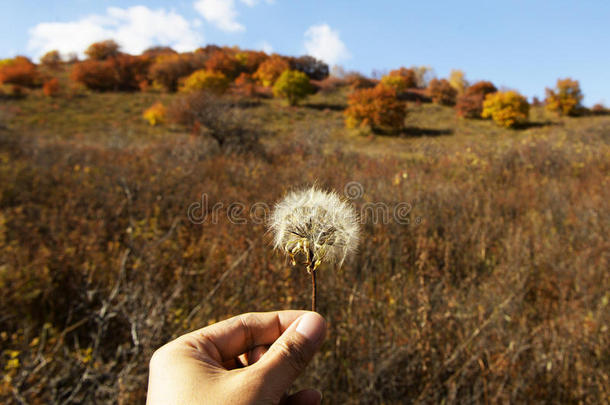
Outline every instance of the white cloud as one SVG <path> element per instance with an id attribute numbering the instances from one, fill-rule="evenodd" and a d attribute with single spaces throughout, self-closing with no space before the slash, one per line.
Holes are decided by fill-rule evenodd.
<path id="1" fill-rule="evenodd" d="M 273 52 L 273 48 L 271 44 L 267 41 L 262 41 L 257 44 L 257 48 L 263 51 L 268 54 L 270 54 Z"/>
<path id="2" fill-rule="evenodd" d="M 241 0 L 241 2 L 251 7 L 258 5 L 262 0 Z M 274 0 L 263 0 L 268 4 L 272 4 L 276 1 Z"/>
<path id="3" fill-rule="evenodd" d="M 224 31 L 233 32 L 244 31 L 245 27 L 236 21 L 237 14 L 235 6 L 234 0 L 198 0 L 193 3 L 194 8 L 209 22 L 215 25 L 220 29 Z"/>
<path id="4" fill-rule="evenodd" d="M 91 43 L 107 39 L 113 39 L 117 41 L 123 51 L 130 53 L 137 54 L 154 45 L 167 45 L 180 52 L 196 49 L 204 42 L 201 34 L 195 31 L 193 25 L 180 15 L 172 11 L 168 12 L 162 9 L 152 10 L 144 6 L 136 6 L 124 9 L 115 7 L 108 8 L 105 15 L 91 15 L 77 21 L 63 22 L 41 23 L 30 29 L 29 34 L 28 49 L 38 57 L 50 50 L 58 49 L 63 55 L 73 52 L 79 53 L 82 57 L 84 51 Z"/>
<path id="5" fill-rule="evenodd" d="M 334 30 L 327 24 L 320 24 L 309 27 L 305 34 L 305 40 L 304 44 L 306 52 L 310 55 L 322 60 L 330 65 L 334 65 L 346 59 L 350 58 L 350 54 L 347 48 L 340 38 L 338 31 Z"/>
<path id="6" fill-rule="evenodd" d="M 235 0 L 196 0 L 193 4 L 194 9 L 205 18 L 205 20 L 213 24 L 221 30 L 229 32 L 234 32 L 245 31 L 245 26 L 240 23 L 236 20 L 237 14 Z M 240 2 L 250 7 L 256 6 L 262 2 L 269 4 L 273 4 L 276 0 L 240 0 Z"/>

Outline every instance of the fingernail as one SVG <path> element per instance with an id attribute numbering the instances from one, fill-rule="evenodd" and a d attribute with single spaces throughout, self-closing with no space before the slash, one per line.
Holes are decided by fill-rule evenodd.
<path id="1" fill-rule="evenodd" d="M 316 342 L 321 339 L 325 331 L 325 322 L 323 318 L 318 314 L 313 312 L 309 312 L 302 316 L 300 319 L 296 329 L 297 332 L 305 337 L 312 342 Z"/>

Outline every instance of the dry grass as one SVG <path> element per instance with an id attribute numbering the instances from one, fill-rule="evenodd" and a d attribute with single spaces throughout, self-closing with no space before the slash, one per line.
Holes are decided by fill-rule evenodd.
<path id="1" fill-rule="evenodd" d="M 270 249 L 263 224 L 233 224 L 226 219 L 228 204 L 239 201 L 248 209 L 256 202 L 273 203 L 290 187 L 314 183 L 341 191 L 350 180 L 360 182 L 365 194 L 354 202 L 359 209 L 367 203 L 410 203 L 409 224 L 376 224 L 367 217 L 359 255 L 340 272 L 321 267 L 319 277 L 319 311 L 329 320 L 329 335 L 316 360 L 297 384 L 319 386 L 327 403 L 522 403 L 608 403 L 610 362 L 608 245 L 610 186 L 610 117 L 563 119 L 517 132 L 497 128 L 487 121 L 456 121 L 451 108 L 411 104 L 405 132 L 394 137 L 353 135 L 342 128 L 341 110 L 328 107 L 345 101 L 341 94 L 316 95 L 306 107 L 288 108 L 271 99 L 246 109 L 253 126 L 261 126 L 275 135 L 262 140 L 266 153 L 234 156 L 216 152 L 207 141 L 182 128 L 149 128 L 140 113 L 160 96 L 107 94 L 52 100 L 33 94 L 26 99 L 3 102 L 0 116 L 7 129 L 0 129 L 0 253 L 2 381 L 0 399 L 6 403 L 97 402 L 142 403 L 146 390 L 148 359 L 157 346 L 184 332 L 241 312 L 308 307 L 307 278 Z M 223 203 L 215 224 L 211 212 L 204 224 L 192 224 L 187 217 L 187 208 L 204 194 L 208 195 L 208 207 Z M 534 121 L 544 123 L 548 119 L 537 109 Z"/>

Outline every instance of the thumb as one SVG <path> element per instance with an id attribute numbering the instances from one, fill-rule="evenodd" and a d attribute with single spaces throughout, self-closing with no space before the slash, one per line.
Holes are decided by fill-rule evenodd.
<path id="1" fill-rule="evenodd" d="M 279 397 L 286 392 L 293 382 L 304 370 L 320 347 L 326 332 L 326 322 L 322 316 L 314 312 L 307 312 L 292 323 L 280 337 L 271 345 L 269 349 L 256 364 L 266 383 L 266 387 L 271 395 Z"/>

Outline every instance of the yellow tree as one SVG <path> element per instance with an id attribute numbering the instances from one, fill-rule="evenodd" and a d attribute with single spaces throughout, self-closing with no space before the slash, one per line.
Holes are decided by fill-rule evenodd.
<path id="1" fill-rule="evenodd" d="M 458 96 L 463 94 L 468 86 L 468 83 L 465 77 L 465 73 L 461 70 L 457 69 L 453 69 L 450 73 L 449 80 L 450 85 L 457 91 Z"/>
<path id="2" fill-rule="evenodd" d="M 558 79 L 555 89 L 546 88 L 546 106 L 547 110 L 557 113 L 563 116 L 574 116 L 579 114 L 583 97 L 578 81 L 568 78 L 564 79 Z"/>

